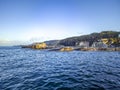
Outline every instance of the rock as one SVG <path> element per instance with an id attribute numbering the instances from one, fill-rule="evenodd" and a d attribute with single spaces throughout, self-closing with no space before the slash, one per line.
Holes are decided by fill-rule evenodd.
<path id="1" fill-rule="evenodd" d="M 75 50 L 71 47 L 64 47 L 59 50 L 61 51 L 71 51 Z"/>

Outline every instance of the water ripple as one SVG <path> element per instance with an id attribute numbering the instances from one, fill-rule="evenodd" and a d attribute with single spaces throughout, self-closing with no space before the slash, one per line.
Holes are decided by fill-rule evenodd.
<path id="1" fill-rule="evenodd" d="M 16 48 L 0 48 L 0 90 L 120 90 L 120 62 L 120 53 L 118 52 L 84 52 L 80 51 L 66 52 L 53 52 L 41 50 L 24 49 Z"/>

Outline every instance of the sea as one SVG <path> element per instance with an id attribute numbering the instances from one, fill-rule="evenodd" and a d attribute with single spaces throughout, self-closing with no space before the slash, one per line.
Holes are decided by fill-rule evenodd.
<path id="1" fill-rule="evenodd" d="M 14 47 L 0 47 L 0 90 L 120 90 L 120 52 L 114 51 L 116 52 L 104 51 L 79 51 L 63 52 L 57 51 L 41 50 L 37 50 L 25 48 L 17 47 L 18 46 Z"/>

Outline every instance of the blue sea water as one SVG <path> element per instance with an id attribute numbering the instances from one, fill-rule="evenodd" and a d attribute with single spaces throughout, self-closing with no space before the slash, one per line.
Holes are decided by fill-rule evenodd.
<path id="1" fill-rule="evenodd" d="M 78 51 L 66 52 L 52 51 L 42 50 L 24 49 L 17 47 L 0 47 L 0 90 L 120 90 L 120 52 L 107 52 L 103 51 L 99 52 L 95 51 L 94 52 L 88 51 Z"/>

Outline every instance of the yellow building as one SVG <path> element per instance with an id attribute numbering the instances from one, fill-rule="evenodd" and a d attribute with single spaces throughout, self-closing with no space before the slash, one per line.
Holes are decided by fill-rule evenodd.
<path id="1" fill-rule="evenodd" d="M 104 38 L 100 40 L 105 44 L 108 44 L 109 40 L 108 38 Z"/>
<path id="2" fill-rule="evenodd" d="M 36 43 L 36 44 L 32 46 L 32 48 L 37 49 L 45 49 L 47 47 L 46 43 Z"/>
<path id="3" fill-rule="evenodd" d="M 111 43 L 118 43 L 119 42 L 118 38 L 111 38 L 110 37 Z"/>
<path id="4" fill-rule="evenodd" d="M 105 44 L 110 45 L 110 44 L 119 43 L 119 39 L 117 38 L 104 38 L 100 40 Z"/>

